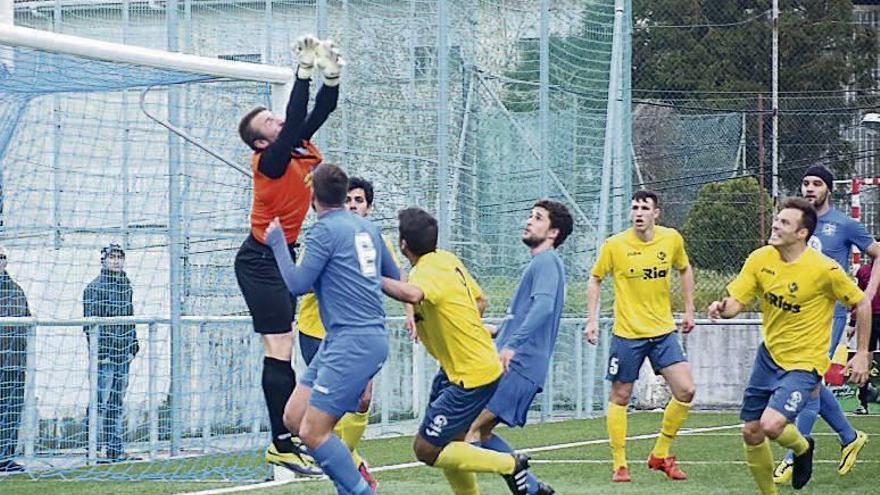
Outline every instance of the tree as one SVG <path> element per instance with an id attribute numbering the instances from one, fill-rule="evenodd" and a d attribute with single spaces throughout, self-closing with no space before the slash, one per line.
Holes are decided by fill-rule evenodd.
<path id="1" fill-rule="evenodd" d="M 729 273 L 737 271 L 751 251 L 763 245 L 772 219 L 772 202 L 766 191 L 762 191 L 756 179 L 749 177 L 740 178 L 706 184 L 701 188 L 697 198 L 686 219 L 682 231 L 692 263 L 695 267 Z M 763 196 L 765 226 L 763 235 L 761 229 L 761 196 Z"/>
<path id="2" fill-rule="evenodd" d="M 771 85 L 771 24 L 769 18 L 770 0 L 741 0 L 721 2 L 700 0 L 635 0 L 634 4 L 633 83 L 635 97 L 660 99 L 706 110 L 756 111 L 756 94 L 763 93 L 765 112 L 769 107 L 769 93 Z M 780 175 L 785 189 L 795 190 L 805 167 L 820 161 L 832 166 L 840 173 L 847 173 L 855 161 L 852 149 L 841 133 L 858 115 L 860 107 L 873 101 L 853 102 L 853 98 L 874 89 L 877 83 L 870 72 L 880 56 L 876 30 L 855 23 L 851 0 L 781 0 L 780 5 Z M 757 155 L 752 152 L 750 168 L 756 168 Z M 753 131 L 749 149 L 756 150 L 755 135 Z M 770 120 L 767 114 L 765 129 L 769 138 Z M 754 115 L 749 128 L 756 129 Z"/>

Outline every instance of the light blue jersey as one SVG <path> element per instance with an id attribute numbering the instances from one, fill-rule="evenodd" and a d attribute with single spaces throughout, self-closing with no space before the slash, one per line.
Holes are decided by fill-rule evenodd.
<path id="1" fill-rule="evenodd" d="M 506 347 L 516 351 L 511 367 L 540 387 L 544 384 L 548 369 L 551 355 L 554 349 L 564 305 L 565 291 L 565 270 L 561 259 L 555 250 L 547 250 L 533 257 L 523 274 L 497 338 L 496 345 L 499 350 Z"/>
<path id="2" fill-rule="evenodd" d="M 824 214 L 818 217 L 818 221 L 814 234 L 809 241 L 809 246 L 821 252 L 836 261 L 849 273 L 850 259 L 853 245 L 863 252 L 875 241 L 863 225 L 835 208 L 832 208 Z M 845 316 L 849 312 L 847 308 L 838 303 L 835 309 L 835 317 Z"/>
<path id="3" fill-rule="evenodd" d="M 385 316 L 381 286 L 381 276 L 399 279 L 400 272 L 382 239 L 379 228 L 372 222 L 346 210 L 338 209 L 322 213 L 318 221 L 309 230 L 305 241 L 306 245 L 305 255 L 300 266 L 294 265 L 290 256 L 283 248 L 283 235 L 279 235 L 276 229 L 266 238 L 274 252 L 285 283 L 292 293 L 299 296 L 313 288 L 319 303 L 319 310 L 329 338 L 343 331 L 349 335 L 385 335 Z"/>

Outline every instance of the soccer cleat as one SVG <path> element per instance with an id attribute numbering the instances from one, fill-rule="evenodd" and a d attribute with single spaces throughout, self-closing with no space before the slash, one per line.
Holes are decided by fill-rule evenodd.
<path id="1" fill-rule="evenodd" d="M 324 77 L 324 82 L 326 85 L 333 86 L 337 85 L 345 62 L 340 52 L 332 40 L 324 40 L 319 43 L 316 50 L 316 62 Z"/>
<path id="2" fill-rule="evenodd" d="M 811 479 L 813 467 L 813 457 L 815 446 L 815 442 L 811 436 L 806 437 L 809 445 L 807 451 L 800 455 L 795 456 L 793 460 L 792 475 L 791 483 L 793 488 L 797 490 L 803 488 Z"/>
<path id="3" fill-rule="evenodd" d="M 11 460 L 4 460 L 0 462 L 0 473 L 8 473 L 25 472 L 25 467 Z"/>
<path id="4" fill-rule="evenodd" d="M 841 458 L 838 469 L 838 473 L 842 476 L 848 474 L 852 469 L 856 462 L 860 452 L 868 440 L 868 436 L 863 431 L 857 431 L 857 435 L 856 439 L 846 445 L 841 447 Z"/>
<path id="5" fill-rule="evenodd" d="M 653 470 L 661 471 L 665 473 L 670 480 L 685 480 L 688 478 L 686 473 L 685 473 L 678 467 L 675 456 L 670 456 L 663 458 L 657 457 L 651 454 L 648 460 L 648 467 Z"/>
<path id="6" fill-rule="evenodd" d="M 322 470 L 316 465 L 314 460 L 309 456 L 301 452 L 295 452 L 283 453 L 278 451 L 273 443 L 266 450 L 265 458 L 268 463 L 283 467 L 297 474 L 305 476 L 319 476 L 323 474 Z"/>
<path id="7" fill-rule="evenodd" d="M 317 49 L 321 41 L 311 35 L 305 35 L 298 38 L 292 48 L 298 62 L 297 77 L 301 79 L 310 79 L 313 71 Z"/>
<path id="8" fill-rule="evenodd" d="M 515 495 L 528 495 L 528 482 L 529 456 L 522 454 L 516 453 L 512 454 L 515 464 L 513 472 L 508 475 L 502 475 L 511 491 Z"/>
<path id="9" fill-rule="evenodd" d="M 537 495 L 554 495 L 555 491 L 550 485 L 542 481 L 539 481 L 537 491 L 534 493 Z"/>
<path id="10" fill-rule="evenodd" d="M 358 466 L 358 470 L 363 478 L 367 483 L 370 487 L 373 492 L 376 492 L 378 486 L 378 482 L 369 470 L 369 467 L 366 461 L 362 461 Z"/>
<path id="11" fill-rule="evenodd" d="M 624 482 L 631 482 L 631 478 L 629 470 L 627 466 L 623 466 L 614 471 L 612 478 L 612 482 L 617 482 L 615 483 Z"/>
<path id="12" fill-rule="evenodd" d="M 869 410 L 866 406 L 860 405 L 860 406 L 852 412 L 856 415 L 865 415 L 869 414 Z"/>
<path id="13" fill-rule="evenodd" d="M 776 467 L 773 473 L 773 477 L 774 483 L 779 484 L 787 484 L 791 482 L 792 475 L 793 469 L 793 461 L 787 459 L 783 459 Z"/>

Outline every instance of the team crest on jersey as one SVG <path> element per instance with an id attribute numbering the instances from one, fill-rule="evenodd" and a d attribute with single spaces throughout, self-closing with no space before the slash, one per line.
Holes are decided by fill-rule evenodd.
<path id="1" fill-rule="evenodd" d="M 809 239 L 808 244 L 808 246 L 821 253 L 822 251 L 822 244 L 821 240 L 818 236 L 814 235 Z"/>
<path id="2" fill-rule="evenodd" d="M 822 234 L 827 236 L 831 236 L 835 234 L 837 228 L 837 224 L 833 223 L 825 223 L 822 228 Z"/>
<path id="3" fill-rule="evenodd" d="M 789 284 L 788 289 L 791 294 L 793 294 L 797 292 L 799 288 L 797 284 L 798 283 L 793 282 Z"/>
<path id="4" fill-rule="evenodd" d="M 657 255 L 658 260 L 663 261 L 666 259 L 667 255 L 665 252 L 666 251 L 659 251 Z"/>

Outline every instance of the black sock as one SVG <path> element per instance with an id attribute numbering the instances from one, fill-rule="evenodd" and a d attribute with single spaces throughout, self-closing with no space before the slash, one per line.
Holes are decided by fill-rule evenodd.
<path id="1" fill-rule="evenodd" d="M 867 383 L 860 387 L 858 394 L 858 398 L 862 407 L 866 409 L 868 408 L 868 402 L 869 388 Z"/>
<path id="2" fill-rule="evenodd" d="M 286 404 L 293 391 L 295 384 L 295 374 L 291 366 L 291 361 L 284 361 L 265 356 L 262 377 L 262 386 L 268 410 L 273 444 L 279 452 L 288 453 L 293 451 L 293 447 L 290 433 L 283 423 L 283 415 Z"/>

